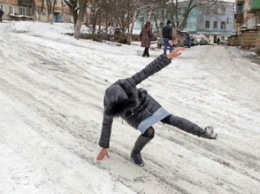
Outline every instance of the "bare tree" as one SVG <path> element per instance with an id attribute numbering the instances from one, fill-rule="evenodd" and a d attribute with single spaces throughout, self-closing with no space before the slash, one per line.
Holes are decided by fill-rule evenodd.
<path id="1" fill-rule="evenodd" d="M 86 11 L 86 6 L 87 0 L 79 0 L 79 6 L 77 19 L 74 33 L 74 38 L 79 39 L 80 35 L 80 31 L 81 29 L 84 16 L 84 15 Z"/>
<path id="2" fill-rule="evenodd" d="M 45 0 L 41 0 L 41 7 L 39 13 L 39 18 L 38 18 L 41 22 L 41 16 L 43 12 L 44 8 L 44 4 Z M 35 0 L 35 1 L 36 1 L 37 0 Z"/>
<path id="3" fill-rule="evenodd" d="M 33 20 L 37 19 L 38 16 L 36 15 L 39 13 L 36 13 L 37 11 L 36 3 L 35 0 L 32 0 L 32 12 Z"/>
<path id="4" fill-rule="evenodd" d="M 39 17 L 40 15 L 39 20 L 41 20 L 41 15 L 42 15 L 44 8 L 45 10 L 45 5 L 47 5 L 47 9 L 48 19 L 49 22 L 53 23 L 53 17 L 54 7 L 56 4 L 56 0 L 41 0 L 41 7 L 39 15 Z M 36 5 L 34 1 L 35 7 L 35 11 L 36 9 Z M 36 12 L 35 13 L 36 15 Z M 38 15 L 38 12 L 37 13 Z"/>
<path id="5" fill-rule="evenodd" d="M 103 2 L 106 4 L 104 8 L 109 15 L 112 19 L 116 25 L 122 32 L 124 34 L 129 38 L 128 44 L 130 44 L 135 21 L 140 11 L 145 10 L 145 9 L 150 10 L 150 13 L 152 13 L 151 9 L 152 10 L 156 7 L 166 1 L 164 0 L 107 0 Z"/>
<path id="6" fill-rule="evenodd" d="M 196 7 L 204 7 L 215 1 L 216 0 L 191 0 L 183 1 L 179 2 L 179 0 L 170 0 L 165 6 L 169 14 L 171 19 L 173 22 L 173 27 L 176 28 L 177 28 L 182 31 L 185 26 L 189 15 L 192 10 Z"/>
<path id="7" fill-rule="evenodd" d="M 77 19 L 78 15 L 77 13 L 78 7 L 77 8 L 78 1 L 76 0 L 64 0 L 64 2 L 68 5 L 70 13 L 71 14 L 73 18 L 74 26 L 76 26 Z"/>
<path id="8" fill-rule="evenodd" d="M 52 23 L 53 23 L 53 21 L 54 9 L 56 4 L 56 0 L 46 0 L 47 7 L 48 17 L 48 21 Z"/>
<path id="9" fill-rule="evenodd" d="M 87 0 L 64 0 L 64 2 L 68 5 L 70 12 L 70 13 L 73 17 L 74 27 L 74 38 L 79 39 L 80 35 L 80 31 L 81 31 L 82 24 L 86 11 Z"/>
<path id="10" fill-rule="evenodd" d="M 87 7 L 90 9 L 90 18 L 91 24 L 90 28 L 92 29 L 92 37 L 94 37 L 96 33 L 96 27 L 98 23 L 99 25 L 99 31 L 101 27 L 101 21 L 102 23 L 101 16 L 102 12 L 105 5 L 105 1 L 101 0 L 90 0 Z"/>
<path id="11" fill-rule="evenodd" d="M 140 10 L 150 7 L 154 6 L 157 2 L 162 2 L 163 0 L 121 0 L 64 0 L 68 6 L 72 15 L 74 20 L 75 30 L 74 36 L 79 38 L 79 31 L 81 26 L 79 26 L 82 22 L 85 12 L 86 6 L 90 11 L 90 15 L 87 16 L 86 20 L 87 25 L 92 29 L 92 37 L 95 37 L 96 33 L 97 24 L 100 31 L 102 24 L 107 30 L 108 24 L 112 23 L 117 27 L 121 29 L 123 33 L 127 33 L 132 34 L 134 23 L 138 14 Z M 81 18 L 80 21 L 79 17 Z M 88 25 L 91 24 L 91 26 Z M 79 24 L 78 21 L 79 20 Z"/>

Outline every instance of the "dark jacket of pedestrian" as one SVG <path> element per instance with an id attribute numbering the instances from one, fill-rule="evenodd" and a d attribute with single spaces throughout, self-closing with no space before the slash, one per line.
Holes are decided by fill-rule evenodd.
<path id="1" fill-rule="evenodd" d="M 168 38 L 166 39 L 172 40 L 173 36 L 172 38 L 172 31 L 171 22 L 169 19 L 167 22 L 167 25 L 163 27 L 162 32 L 163 39 L 164 38 Z"/>
<path id="2" fill-rule="evenodd" d="M 142 47 L 149 48 L 150 46 L 151 41 L 153 36 L 152 30 L 150 26 L 151 25 L 150 22 L 146 22 L 146 23 L 142 30 L 140 34 L 141 46 Z"/>
<path id="3" fill-rule="evenodd" d="M 4 13 L 0 8 L 0 22 L 2 22 L 2 17 Z"/>
<path id="4" fill-rule="evenodd" d="M 217 39 L 217 44 L 221 43 L 220 42 L 220 39 L 218 37 Z"/>

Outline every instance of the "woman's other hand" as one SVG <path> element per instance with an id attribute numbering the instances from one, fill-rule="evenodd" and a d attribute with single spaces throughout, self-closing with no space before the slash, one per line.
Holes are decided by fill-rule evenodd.
<path id="1" fill-rule="evenodd" d="M 184 47 L 176 47 L 172 52 L 167 55 L 168 59 L 170 59 L 178 57 L 180 54 L 181 56 L 181 51 L 185 50 L 184 49 Z"/>

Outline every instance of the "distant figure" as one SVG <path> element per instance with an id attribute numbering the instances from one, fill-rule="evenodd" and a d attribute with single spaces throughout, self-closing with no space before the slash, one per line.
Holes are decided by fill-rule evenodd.
<path id="1" fill-rule="evenodd" d="M 169 43 L 170 40 L 171 42 L 173 37 L 172 34 L 172 29 L 171 22 L 172 21 L 168 20 L 166 26 L 163 27 L 162 32 L 163 39 L 164 43 L 164 52 L 165 56 L 167 53 L 167 49 L 168 47 L 170 48 L 170 52 L 174 49 L 172 44 Z"/>
<path id="2" fill-rule="evenodd" d="M 2 22 L 2 17 L 4 14 L 3 10 L 0 9 L 0 22 Z"/>
<path id="3" fill-rule="evenodd" d="M 145 57 L 145 56 L 149 57 L 150 56 L 149 53 L 150 43 L 153 36 L 152 30 L 150 26 L 152 24 L 148 21 L 147 21 L 142 30 L 140 34 L 141 46 L 141 47 L 145 47 L 144 51 L 142 56 Z"/>
<path id="4" fill-rule="evenodd" d="M 217 45 L 219 45 L 220 41 L 219 37 L 218 39 L 217 37 Z"/>

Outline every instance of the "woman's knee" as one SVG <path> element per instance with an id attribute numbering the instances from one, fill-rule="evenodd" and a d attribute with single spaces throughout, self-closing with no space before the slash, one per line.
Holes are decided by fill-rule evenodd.
<path id="1" fill-rule="evenodd" d="M 155 134 L 153 127 L 151 127 L 147 129 L 143 135 L 143 136 L 151 138 L 155 137 L 154 136 L 154 132 Z"/>
<path id="2" fill-rule="evenodd" d="M 170 124 L 170 120 L 172 116 L 173 115 L 170 115 L 161 120 L 162 123 L 166 124 Z"/>

